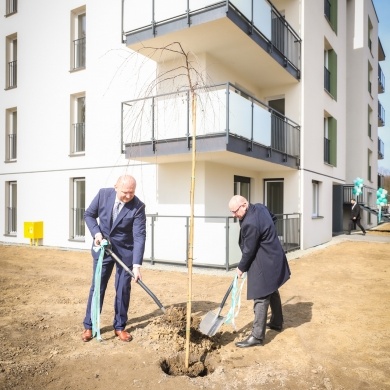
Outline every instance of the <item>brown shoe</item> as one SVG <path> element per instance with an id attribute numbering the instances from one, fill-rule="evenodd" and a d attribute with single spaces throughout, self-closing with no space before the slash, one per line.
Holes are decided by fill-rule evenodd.
<path id="1" fill-rule="evenodd" d="M 93 339 L 92 333 L 92 329 L 85 329 L 82 334 L 82 339 L 84 342 L 88 342 Z"/>
<path id="2" fill-rule="evenodd" d="M 114 330 L 115 335 L 122 341 L 126 342 L 130 342 L 133 338 L 132 335 L 124 330 Z"/>

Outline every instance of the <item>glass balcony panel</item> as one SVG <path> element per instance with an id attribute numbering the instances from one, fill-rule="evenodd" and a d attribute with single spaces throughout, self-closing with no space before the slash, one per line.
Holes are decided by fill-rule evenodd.
<path id="1" fill-rule="evenodd" d="M 265 37 L 271 41 L 272 35 L 272 8 L 270 4 L 265 0 L 257 0 L 253 2 L 253 20 L 254 24 L 261 32 Z"/>
<path id="2" fill-rule="evenodd" d="M 186 13 L 187 7 L 187 0 L 159 0 L 155 2 L 155 22 L 160 22 Z M 137 7 L 137 9 L 139 8 L 141 7 Z"/>
<path id="3" fill-rule="evenodd" d="M 123 7 L 123 23 L 124 23 L 123 27 L 124 31 L 129 31 L 137 29 L 143 27 L 148 26 L 152 23 L 153 19 L 153 15 L 152 8 L 153 2 L 150 0 L 143 1 L 141 7 L 139 0 L 125 0 Z"/>
<path id="4" fill-rule="evenodd" d="M 250 140 L 252 139 L 252 102 L 234 91 L 230 90 L 229 97 L 229 133 L 244 137 Z"/>
<path id="5" fill-rule="evenodd" d="M 153 138 L 152 108 L 153 99 L 150 98 L 145 100 L 132 101 L 131 103 L 125 104 L 123 106 L 123 141 L 127 143 L 150 142 Z"/>
<path id="6" fill-rule="evenodd" d="M 187 95 L 186 93 L 180 93 L 178 94 L 161 97 L 155 99 L 155 139 L 160 140 L 173 139 L 186 137 L 188 132 L 187 115 L 188 110 Z"/>
<path id="7" fill-rule="evenodd" d="M 250 21 L 252 21 L 252 0 L 232 0 L 234 1 L 230 1 L 240 12 L 241 13 Z M 260 0 L 262 1 L 264 0 Z"/>
<path id="8" fill-rule="evenodd" d="M 197 106 L 196 117 L 197 125 L 196 127 L 197 135 L 202 135 L 225 132 L 226 130 L 226 89 L 210 89 L 208 90 L 197 91 Z M 192 123 L 190 120 L 190 133 L 192 136 Z"/>
<path id="9" fill-rule="evenodd" d="M 262 106 L 254 103 L 254 112 L 253 129 L 254 127 L 253 136 L 253 140 L 258 143 L 265 146 L 271 146 L 271 113 Z"/>

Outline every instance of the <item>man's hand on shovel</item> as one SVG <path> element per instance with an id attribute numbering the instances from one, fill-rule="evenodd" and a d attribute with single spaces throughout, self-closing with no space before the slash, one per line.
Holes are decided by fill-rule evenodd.
<path id="1" fill-rule="evenodd" d="M 141 270 L 140 267 L 134 266 L 133 267 L 133 272 L 134 276 L 133 278 L 135 282 L 138 282 L 138 280 L 142 280 Z"/>

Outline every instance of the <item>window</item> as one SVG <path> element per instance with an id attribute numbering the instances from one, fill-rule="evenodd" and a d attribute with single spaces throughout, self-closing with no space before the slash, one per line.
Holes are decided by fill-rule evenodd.
<path id="1" fill-rule="evenodd" d="M 11 235 L 16 235 L 17 231 L 17 181 L 6 182 L 6 212 L 5 219 L 6 234 Z"/>
<path id="2" fill-rule="evenodd" d="M 371 39 L 373 32 L 373 26 L 371 22 L 370 18 L 368 18 L 368 47 L 372 55 L 372 39 Z"/>
<path id="3" fill-rule="evenodd" d="M 372 76 L 373 70 L 371 65 L 369 61 L 368 63 L 368 90 L 371 95 L 372 93 Z"/>
<path id="4" fill-rule="evenodd" d="M 244 197 L 250 202 L 250 178 L 246 177 L 238 176 L 234 175 L 234 195 L 240 195 Z"/>
<path id="5" fill-rule="evenodd" d="M 325 113 L 324 122 L 324 162 L 333 166 L 337 166 L 337 120 Z"/>
<path id="6" fill-rule="evenodd" d="M 6 15 L 4 16 L 9 16 L 13 14 L 17 13 L 17 4 L 18 4 L 17 0 L 6 0 Z"/>
<path id="7" fill-rule="evenodd" d="M 368 137 L 370 137 L 371 139 L 372 133 L 372 127 L 371 123 L 372 117 L 372 110 L 370 106 L 368 106 Z"/>
<path id="8" fill-rule="evenodd" d="M 334 32 L 337 34 L 337 15 L 338 17 L 337 8 L 337 0 L 324 0 L 324 14 Z"/>
<path id="9" fill-rule="evenodd" d="M 368 169 L 367 173 L 368 181 L 372 182 L 372 151 L 370 150 L 368 150 L 368 165 Z"/>
<path id="10" fill-rule="evenodd" d="M 16 161 L 17 157 L 17 108 L 13 108 L 6 110 L 6 149 L 5 151 L 6 161 L 10 162 L 11 161 Z"/>
<path id="11" fill-rule="evenodd" d="M 71 211 L 70 215 L 71 223 L 71 239 L 80 240 L 84 240 L 85 236 L 85 224 L 84 220 L 85 202 L 85 178 L 73 178 L 71 181 Z"/>
<path id="12" fill-rule="evenodd" d="M 17 88 L 17 35 L 13 34 L 6 38 L 6 89 Z"/>
<path id="13" fill-rule="evenodd" d="M 324 59 L 324 87 L 327 92 L 337 101 L 337 55 L 333 49 L 329 47 L 329 43 L 325 42 Z"/>
<path id="14" fill-rule="evenodd" d="M 86 65 L 86 17 L 85 6 L 73 11 L 72 12 L 72 62 L 71 66 L 72 70 L 84 69 Z"/>
<path id="15" fill-rule="evenodd" d="M 81 95 L 72 95 L 71 98 L 71 115 L 72 119 L 71 134 L 71 149 L 70 151 L 71 155 L 79 154 L 85 152 L 85 96 Z"/>
<path id="16" fill-rule="evenodd" d="M 317 181 L 312 180 L 312 217 L 319 217 L 319 197 L 320 183 Z"/>

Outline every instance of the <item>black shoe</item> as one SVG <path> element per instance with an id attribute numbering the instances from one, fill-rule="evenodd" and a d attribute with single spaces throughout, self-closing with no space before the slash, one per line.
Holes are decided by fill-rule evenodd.
<path id="1" fill-rule="evenodd" d="M 363 232 L 363 235 L 366 235 L 366 232 Z"/>
<path id="2" fill-rule="evenodd" d="M 351 235 L 351 233 L 349 232 L 347 233 L 345 234 L 347 235 Z"/>
<path id="3" fill-rule="evenodd" d="M 261 346 L 262 344 L 262 340 L 258 339 L 255 337 L 251 335 L 246 339 L 236 343 L 236 346 L 240 348 L 244 348 L 256 346 Z"/>
<path id="4" fill-rule="evenodd" d="M 274 325 L 269 322 L 265 325 L 269 328 L 276 331 L 280 332 L 282 330 L 282 326 L 276 326 Z"/>

